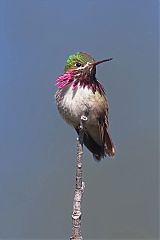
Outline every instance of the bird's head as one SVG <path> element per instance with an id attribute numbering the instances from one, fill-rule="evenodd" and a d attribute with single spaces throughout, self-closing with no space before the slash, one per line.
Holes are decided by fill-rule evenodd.
<path id="1" fill-rule="evenodd" d="M 112 60 L 112 58 L 105 59 L 100 61 L 97 61 L 92 57 L 88 54 L 84 52 L 77 52 L 77 53 L 70 55 L 67 60 L 66 63 L 64 70 L 64 75 L 63 75 L 58 78 L 57 85 L 59 84 L 59 88 L 61 88 L 70 83 L 73 82 L 73 89 L 76 88 L 77 84 L 80 83 L 80 85 L 86 86 L 87 85 L 89 86 L 97 80 L 95 74 L 96 76 L 96 66 L 99 64 Z"/>

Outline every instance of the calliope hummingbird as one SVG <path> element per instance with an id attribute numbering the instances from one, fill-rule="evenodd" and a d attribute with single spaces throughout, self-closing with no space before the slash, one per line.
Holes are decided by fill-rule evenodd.
<path id="1" fill-rule="evenodd" d="M 110 135 L 108 131 L 108 112 L 109 108 L 104 89 L 100 82 L 96 79 L 96 65 L 112 60 L 112 58 L 106 59 L 101 61 L 97 61 L 88 54 L 84 52 L 78 52 L 74 54 L 69 56 L 66 62 L 63 75 L 59 76 L 56 81 L 56 85 L 58 89 L 55 95 L 56 101 L 57 106 L 60 113 L 64 119 L 67 123 L 74 127 L 79 135 L 80 127 L 81 116 L 86 116 L 87 118 L 85 125 L 83 140 L 85 146 L 92 152 L 93 156 L 96 160 L 99 160 L 107 155 L 110 156 L 114 156 L 115 152 L 115 148 Z"/>

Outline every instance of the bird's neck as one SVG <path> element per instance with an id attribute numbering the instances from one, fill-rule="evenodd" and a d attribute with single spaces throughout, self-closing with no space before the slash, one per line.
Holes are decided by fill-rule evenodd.
<path id="1" fill-rule="evenodd" d="M 103 87 L 96 78 L 95 75 L 91 76 L 92 75 L 86 75 L 82 73 L 74 71 L 75 72 L 65 72 L 63 75 L 59 76 L 57 80 L 56 81 L 56 85 L 60 90 L 68 85 L 73 88 L 71 89 L 73 90 L 77 89 L 77 87 L 87 88 L 92 90 L 93 94 L 94 93 L 97 91 L 102 95 L 106 94 Z"/>

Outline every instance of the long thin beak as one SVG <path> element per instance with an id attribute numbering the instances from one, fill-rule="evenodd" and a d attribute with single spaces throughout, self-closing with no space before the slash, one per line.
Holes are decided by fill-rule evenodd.
<path id="1" fill-rule="evenodd" d="M 95 65 L 95 66 L 104 62 L 110 61 L 114 58 L 110 58 L 106 59 L 103 60 L 99 61 L 98 61 L 92 64 L 94 65 Z"/>

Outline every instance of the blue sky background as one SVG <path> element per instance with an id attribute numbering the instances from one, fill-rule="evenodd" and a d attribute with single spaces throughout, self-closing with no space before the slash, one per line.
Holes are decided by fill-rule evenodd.
<path id="1" fill-rule="evenodd" d="M 32 239 L 62 238 L 69 239 L 71 228 L 71 216 L 75 169 L 76 141 L 76 132 L 64 123 L 57 111 L 54 100 L 54 94 L 56 90 L 54 83 L 56 79 L 63 71 L 66 58 L 71 54 L 77 51 L 86 51 L 97 59 L 113 57 L 114 61 L 98 66 L 97 77 L 105 87 L 110 107 L 110 130 L 117 149 L 115 160 L 103 160 L 99 164 L 93 160 L 91 154 L 85 149 L 84 178 L 86 185 L 86 189 L 83 201 L 83 212 L 82 229 L 84 238 L 97 239 L 158 239 L 158 1 L 142 0 L 84 0 L 78 1 L 28 0 L 0 0 L 0 238 L 17 239 L 27 238 Z"/>

